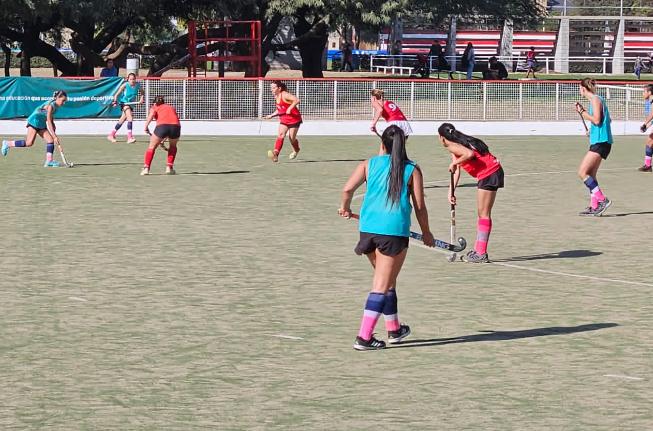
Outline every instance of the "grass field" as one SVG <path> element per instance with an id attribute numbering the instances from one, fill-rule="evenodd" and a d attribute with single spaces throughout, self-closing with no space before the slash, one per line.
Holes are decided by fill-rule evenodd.
<path id="1" fill-rule="evenodd" d="M 13 151 L 0 164 L 1 268 L 2 313 L 0 317 L 0 429 L 111 430 L 144 429 L 283 430 L 653 430 L 652 284 L 649 266 L 653 175 L 636 172 L 643 156 L 642 138 L 618 138 L 598 180 L 614 203 L 602 219 L 575 216 L 586 204 L 586 191 L 574 172 L 587 147 L 585 138 L 488 138 L 488 144 L 506 167 L 506 188 L 498 194 L 490 247 L 491 265 L 447 264 L 446 255 L 412 244 L 398 284 L 400 317 L 414 329 L 407 343 L 379 352 L 356 352 L 352 348 L 372 274 L 366 260 L 353 254 L 358 226 L 336 216 L 341 187 L 358 161 L 375 154 L 378 144 L 374 138 L 303 138 L 300 159 L 289 163 L 287 147 L 278 166 L 264 158 L 273 138 L 188 138 L 180 143 L 176 176 L 139 177 L 144 143 L 112 145 L 100 138 L 72 137 L 65 140 L 67 156 L 78 166 L 71 169 L 42 169 L 42 147 Z M 431 223 L 436 237 L 448 239 L 447 156 L 432 138 L 412 137 L 408 152 L 424 169 Z M 458 231 L 472 245 L 475 237 L 475 186 L 463 176 L 457 211 Z M 162 173 L 165 164 L 159 152 L 153 170 Z"/>

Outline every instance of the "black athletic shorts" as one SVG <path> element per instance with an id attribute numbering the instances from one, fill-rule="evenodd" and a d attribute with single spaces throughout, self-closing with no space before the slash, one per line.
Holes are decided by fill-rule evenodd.
<path id="1" fill-rule="evenodd" d="M 177 139 L 180 137 L 181 127 L 182 126 L 178 125 L 162 124 L 164 125 L 157 125 L 154 130 L 154 134 L 161 139 L 169 138 L 170 139 Z"/>
<path id="2" fill-rule="evenodd" d="M 47 131 L 47 128 L 38 128 L 28 123 L 27 122 L 26 128 L 31 128 L 37 131 L 38 132 L 43 131 Z"/>
<path id="3" fill-rule="evenodd" d="M 612 145 L 604 142 L 605 143 L 599 143 L 591 145 L 589 149 L 590 152 L 594 152 L 600 155 L 602 159 L 606 160 L 610 154 Z"/>
<path id="4" fill-rule="evenodd" d="M 302 121 L 299 121 L 299 122 L 291 124 L 280 123 L 283 125 L 289 128 L 290 129 L 295 128 L 299 128 L 302 123 Z"/>
<path id="5" fill-rule="evenodd" d="M 483 179 L 478 181 L 477 185 L 478 189 L 492 191 L 496 191 L 500 188 L 504 188 L 504 172 L 502 168 L 501 168 L 489 176 Z"/>
<path id="6" fill-rule="evenodd" d="M 385 235 L 362 232 L 360 232 L 360 240 L 354 250 L 357 255 L 368 254 L 373 252 L 377 249 L 383 254 L 387 256 L 396 256 L 409 246 L 409 238 L 407 237 Z"/>

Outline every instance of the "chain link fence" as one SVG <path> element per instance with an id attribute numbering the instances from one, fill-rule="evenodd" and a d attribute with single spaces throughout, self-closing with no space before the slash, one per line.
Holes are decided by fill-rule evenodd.
<path id="1" fill-rule="evenodd" d="M 367 80 L 284 80 L 288 90 L 301 99 L 300 109 L 305 120 L 369 120 L 371 116 L 370 90 L 377 88 L 384 90 L 387 99 L 396 102 L 410 120 L 544 121 L 579 119 L 573 105 L 577 101 L 587 105 L 580 97 L 577 82 L 527 81 L 522 82 L 450 81 Z M 165 96 L 166 102 L 175 106 L 182 120 L 256 120 L 275 111 L 275 103 L 267 80 L 234 80 L 148 79 L 143 82 L 147 106 L 151 105 L 157 95 Z M 599 85 L 599 94 L 605 98 L 615 120 L 637 120 L 643 117 L 644 104 L 640 85 Z M 135 111 L 136 118 L 143 119 L 146 114 L 146 106 L 138 106 Z"/>

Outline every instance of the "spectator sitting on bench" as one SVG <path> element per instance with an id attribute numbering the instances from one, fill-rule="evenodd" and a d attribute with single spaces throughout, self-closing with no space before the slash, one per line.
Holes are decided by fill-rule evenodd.
<path id="1" fill-rule="evenodd" d="M 503 63 L 499 62 L 495 56 L 494 56 L 489 59 L 488 67 L 487 70 L 483 72 L 483 79 L 490 80 L 503 80 L 508 78 L 508 73 L 506 67 Z"/>

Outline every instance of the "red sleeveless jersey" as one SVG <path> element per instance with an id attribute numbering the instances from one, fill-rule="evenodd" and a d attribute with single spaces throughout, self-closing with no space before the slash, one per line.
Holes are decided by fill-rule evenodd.
<path id="1" fill-rule="evenodd" d="M 382 117 L 387 121 L 405 121 L 407 120 L 405 116 L 397 105 L 393 102 L 389 101 L 385 101 L 383 105 Z"/>
<path id="2" fill-rule="evenodd" d="M 302 117 L 300 112 L 296 106 L 292 109 L 290 114 L 286 114 L 287 110 L 291 105 L 284 100 L 282 94 L 276 104 L 281 124 L 289 125 L 293 125 L 302 122 Z"/>
<path id="3" fill-rule="evenodd" d="M 153 119 L 157 122 L 157 125 L 180 125 L 179 118 L 174 107 L 166 104 L 156 105 L 151 106 L 154 113 Z"/>
<path id="4" fill-rule="evenodd" d="M 501 165 L 499 161 L 495 156 L 488 152 L 487 154 L 483 155 L 473 150 L 474 154 L 473 158 L 464 162 L 460 165 L 467 173 L 478 180 L 485 179 L 500 169 Z"/>

